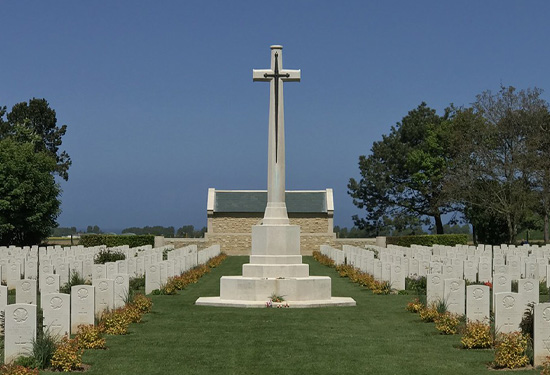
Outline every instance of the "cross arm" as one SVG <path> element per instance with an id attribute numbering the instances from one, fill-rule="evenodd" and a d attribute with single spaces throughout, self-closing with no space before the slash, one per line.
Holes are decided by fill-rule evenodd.
<path id="1" fill-rule="evenodd" d="M 270 74 L 271 75 L 275 73 L 273 71 L 269 69 L 265 69 L 259 70 L 254 69 L 253 72 L 253 81 L 269 81 L 273 78 L 269 77 L 266 78 L 264 75 L 266 74 Z"/>
<path id="2" fill-rule="evenodd" d="M 299 82 L 301 77 L 301 70 L 289 70 L 283 69 L 285 70 L 281 70 L 280 74 L 282 75 L 281 79 L 286 82 L 288 81 L 293 82 Z M 286 74 L 288 74 L 288 77 L 285 77 Z"/>

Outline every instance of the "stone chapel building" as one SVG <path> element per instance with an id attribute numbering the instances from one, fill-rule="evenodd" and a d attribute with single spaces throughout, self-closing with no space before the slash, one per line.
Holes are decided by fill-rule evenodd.
<path id="1" fill-rule="evenodd" d="M 208 191 L 207 210 L 207 232 L 204 237 L 208 242 L 219 243 L 222 251 L 232 255 L 249 255 L 251 251 L 251 227 L 261 222 L 267 203 L 267 190 L 217 190 L 211 187 Z M 301 253 L 308 256 L 315 250 L 319 250 L 320 245 L 333 242 L 336 238 L 333 232 L 333 216 L 334 212 L 333 193 L 332 189 L 324 190 L 286 191 L 286 203 L 290 224 L 301 226 Z"/>

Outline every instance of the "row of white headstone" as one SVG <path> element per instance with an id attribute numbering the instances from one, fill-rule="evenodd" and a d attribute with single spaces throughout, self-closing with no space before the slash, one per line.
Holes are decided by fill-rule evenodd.
<path id="1" fill-rule="evenodd" d="M 11 264 L 27 264 L 34 261 L 34 256 L 38 255 L 39 272 L 37 282 L 36 278 L 21 279 L 21 276 L 34 276 L 30 274 L 21 275 L 12 284 L 16 290 L 16 304 L 7 305 L 8 286 L 0 286 L 0 310 L 5 311 L 5 333 L 4 356 L 6 364 L 21 355 L 28 355 L 33 340 L 36 336 L 37 290 L 40 290 L 40 305 L 43 309 L 44 329 L 55 335 L 76 334 L 79 325 L 93 325 L 95 321 L 104 311 L 124 306 L 129 292 L 129 278 L 149 273 L 151 269 L 158 269 L 163 263 L 170 272 L 162 276 L 168 277 L 180 274 L 198 265 L 206 262 L 220 252 L 218 245 L 199 251 L 194 245 L 175 250 L 171 246 L 158 248 L 145 247 L 131 249 L 127 247 L 113 248 L 108 250 L 121 251 L 127 256 L 126 260 L 91 266 L 89 272 L 82 270 L 85 279 L 91 281 L 93 285 L 76 285 L 71 288 L 71 294 L 59 293 L 59 287 L 68 281 L 64 274 L 67 268 L 69 273 L 81 271 L 79 265 L 89 258 L 91 254 L 97 254 L 106 247 L 90 248 L 31 248 L 23 249 L 10 247 L 7 254 L 0 249 L 0 256 L 13 256 Z M 79 257 L 84 256 L 84 261 L 76 259 L 67 263 L 67 257 Z M 169 261 L 163 261 L 163 254 L 167 250 Z M 42 260 L 49 268 L 42 268 Z M 144 268 L 140 269 L 142 263 Z"/>
<path id="2" fill-rule="evenodd" d="M 325 246 L 321 246 L 321 253 L 333 259 L 336 264 L 350 264 L 372 275 L 377 279 L 391 282 L 392 286 L 397 289 L 404 289 L 405 277 L 426 276 L 428 304 L 441 301 L 447 305 L 447 311 L 465 316 L 468 320 L 489 322 L 490 310 L 494 310 L 496 332 L 506 333 L 518 331 L 524 313 L 530 303 L 535 304 L 535 365 L 540 365 L 550 353 L 550 304 L 539 304 L 539 282 L 548 280 L 550 251 L 549 247 L 540 247 L 523 246 L 518 248 L 509 246 L 491 247 L 482 245 L 477 247 L 468 247 L 464 246 L 450 247 L 437 246 L 431 247 L 415 246 L 408 248 L 393 246 L 386 248 L 372 247 L 368 249 L 346 246 L 341 250 Z M 487 285 L 466 285 L 466 281 L 491 283 L 492 289 Z M 517 281 L 518 293 L 511 292 L 513 279 Z"/>

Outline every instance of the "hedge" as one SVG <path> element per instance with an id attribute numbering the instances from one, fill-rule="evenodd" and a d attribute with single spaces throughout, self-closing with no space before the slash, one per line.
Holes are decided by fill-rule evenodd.
<path id="1" fill-rule="evenodd" d="M 90 247 L 94 246 L 105 245 L 108 247 L 113 247 L 127 245 L 131 247 L 135 247 L 139 246 L 150 245 L 154 246 L 154 235 L 114 235 L 92 234 L 87 234 L 80 237 L 79 245 L 82 245 L 86 247 Z"/>
<path id="2" fill-rule="evenodd" d="M 403 236 L 390 236 L 386 237 L 386 243 L 387 245 L 391 244 L 405 247 L 409 247 L 414 244 L 426 246 L 432 246 L 436 244 L 450 246 L 454 246 L 458 244 L 467 244 L 468 238 L 467 234 L 446 234 L 441 235 L 425 235 Z"/>

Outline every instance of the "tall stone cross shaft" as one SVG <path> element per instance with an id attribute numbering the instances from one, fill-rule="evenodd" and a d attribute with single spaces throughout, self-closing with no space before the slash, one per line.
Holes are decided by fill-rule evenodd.
<path id="1" fill-rule="evenodd" d="M 271 48 L 271 69 L 257 70 L 253 70 L 253 81 L 259 81 L 270 82 L 269 132 L 268 141 L 268 196 L 266 209 L 263 222 L 264 225 L 288 225 L 289 223 L 285 200 L 285 149 L 284 124 L 283 82 L 292 81 L 300 81 L 300 70 L 290 70 L 282 69 L 282 46 L 274 44 Z"/>

